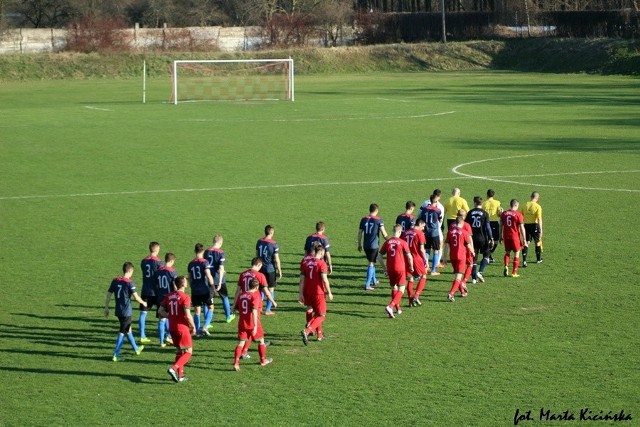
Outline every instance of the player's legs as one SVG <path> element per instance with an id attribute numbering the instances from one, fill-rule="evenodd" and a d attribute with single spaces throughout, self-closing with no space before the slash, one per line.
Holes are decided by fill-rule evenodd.
<path id="1" fill-rule="evenodd" d="M 202 309 L 201 304 L 196 304 L 196 302 L 193 302 L 194 306 L 194 311 L 193 318 L 196 332 L 200 332 L 201 319 L 200 314 L 201 316 Z M 192 297 L 192 299 L 196 299 L 194 298 Z"/>
<path id="2" fill-rule="evenodd" d="M 139 331 L 141 343 L 146 343 L 152 341 L 146 337 L 146 321 L 148 314 L 149 309 L 155 305 L 155 297 L 143 296 L 142 298 L 147 304 L 146 306 L 140 305 L 140 312 L 138 321 Z"/>
<path id="3" fill-rule="evenodd" d="M 276 294 L 275 296 L 276 278 L 276 274 L 274 270 L 273 272 L 269 272 L 265 274 L 267 279 L 269 292 L 270 292 L 273 299 L 275 302 Z M 265 307 L 265 315 L 269 315 L 274 314 L 272 310 L 274 304 L 269 300 L 268 300 Z"/>
<path id="4" fill-rule="evenodd" d="M 209 299 L 206 303 L 205 306 L 204 319 L 204 323 L 201 330 L 202 334 L 209 335 L 209 330 L 212 324 L 214 317 L 214 309 L 213 298 L 211 295 Z"/>
<path id="5" fill-rule="evenodd" d="M 219 293 L 223 308 L 225 314 L 226 322 L 229 323 L 236 317 L 232 312 L 226 283 L 222 283 Z"/>
<path id="6" fill-rule="evenodd" d="M 248 340 L 249 334 L 247 331 L 240 330 L 238 333 L 239 340 L 234 350 L 234 369 L 238 372 L 240 369 L 239 362 L 242 357 L 247 340 Z"/>
<path id="7" fill-rule="evenodd" d="M 425 273 L 420 275 L 419 279 L 414 296 L 414 306 L 418 306 L 422 305 L 420 301 L 420 298 L 423 291 L 426 285 L 427 280 L 427 276 L 426 271 Z"/>
<path id="8" fill-rule="evenodd" d="M 375 272 L 376 270 L 375 266 L 378 259 L 378 248 L 370 249 L 365 248 L 364 250 L 368 263 L 366 274 L 365 285 L 365 290 L 370 290 L 374 288 L 377 284 L 377 280 Z"/>
<path id="9" fill-rule="evenodd" d="M 409 298 L 409 305 L 413 307 L 414 291 L 414 278 L 412 273 L 408 273 L 407 278 L 407 287 L 406 285 L 408 300 Z"/>

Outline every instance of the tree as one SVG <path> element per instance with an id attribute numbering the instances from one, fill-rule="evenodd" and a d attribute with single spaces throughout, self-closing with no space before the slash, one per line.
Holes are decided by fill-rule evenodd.
<path id="1" fill-rule="evenodd" d="M 73 14 L 73 9 L 67 0 L 9 0 L 6 5 L 7 11 L 11 11 L 19 15 L 18 25 L 23 26 L 31 26 L 35 28 L 50 27 L 58 28 L 66 26 Z"/>
<path id="2" fill-rule="evenodd" d="M 351 0 L 324 0 L 318 5 L 315 13 L 325 36 L 325 46 L 337 46 L 338 39 L 341 35 L 344 28 L 348 23 L 353 11 Z"/>

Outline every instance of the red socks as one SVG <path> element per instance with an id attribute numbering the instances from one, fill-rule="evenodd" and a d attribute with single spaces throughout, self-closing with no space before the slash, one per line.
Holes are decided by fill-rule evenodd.
<path id="1" fill-rule="evenodd" d="M 260 359 L 261 363 L 264 363 L 266 359 L 266 345 L 262 343 L 258 345 L 258 352 Z"/>
<path id="2" fill-rule="evenodd" d="M 450 290 L 449 294 L 453 296 L 460 287 L 461 286 L 461 282 L 459 279 L 455 279 L 452 284 L 451 290 Z"/>
<path id="3" fill-rule="evenodd" d="M 414 296 L 414 298 L 419 298 L 425 287 L 427 279 L 426 277 L 421 277 L 418 283 Z"/>
<path id="4" fill-rule="evenodd" d="M 512 272 L 514 275 L 517 271 L 519 266 L 519 258 L 517 257 L 515 257 L 513 263 L 513 268 Z"/>
<path id="5" fill-rule="evenodd" d="M 504 259 L 504 265 L 505 267 L 509 265 L 510 261 L 510 256 L 509 254 L 505 254 Z"/>
<path id="6" fill-rule="evenodd" d="M 244 346 L 241 344 L 236 346 L 234 354 L 234 364 L 239 364 L 239 362 L 241 355 L 242 355 Z"/>

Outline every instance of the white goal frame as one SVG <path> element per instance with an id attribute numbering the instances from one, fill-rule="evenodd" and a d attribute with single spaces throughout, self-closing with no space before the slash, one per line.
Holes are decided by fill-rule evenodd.
<path id="1" fill-rule="evenodd" d="M 233 63 L 288 63 L 287 87 L 285 91 L 285 100 L 294 101 L 295 97 L 294 70 L 294 64 L 293 59 L 289 58 L 290 59 L 257 59 L 235 60 L 174 60 L 172 64 L 172 74 L 171 78 L 173 102 L 174 106 L 178 104 L 179 85 L 178 82 L 178 68 L 179 64 L 201 64 L 210 63 L 214 64 Z"/>

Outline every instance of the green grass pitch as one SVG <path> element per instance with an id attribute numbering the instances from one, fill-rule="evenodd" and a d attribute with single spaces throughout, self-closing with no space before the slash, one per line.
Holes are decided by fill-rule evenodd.
<path id="1" fill-rule="evenodd" d="M 3 83 L 0 87 L 0 281 L 3 291 L 0 308 L 0 425 L 35 425 L 368 425 L 513 426 L 515 410 L 532 410 L 532 420 L 518 425 L 539 425 L 539 408 L 579 415 L 580 409 L 631 414 L 635 423 L 640 417 L 638 214 L 640 204 L 640 81 L 630 77 L 468 72 L 450 73 L 301 76 L 296 79 L 296 102 L 167 104 L 169 81 L 149 81 L 148 102 L 142 105 L 140 81 L 104 81 Z M 195 242 L 209 244 L 214 233 L 224 234 L 230 286 L 248 265 L 265 224 L 274 224 L 285 275 L 277 288 L 278 315 L 262 319 L 274 364 L 261 369 L 254 356 L 237 374 L 231 367 L 237 327 L 216 317 L 212 338 L 195 341 L 194 357 L 186 369 L 189 383 L 173 384 L 165 373 L 174 351 L 151 343 L 137 358 L 125 344 L 122 364 L 110 361 L 117 331 L 117 319 L 102 317 L 102 306 L 108 285 L 126 259 L 138 266 L 151 239 L 177 255 L 177 272 L 184 274 Z M 519 279 L 501 277 L 501 263 L 487 267 L 486 283 L 472 287 L 468 298 L 449 303 L 445 300 L 452 278 L 450 272 L 429 280 L 422 308 L 407 308 L 397 320 L 389 320 L 382 311 L 388 300 L 386 283 L 370 295 L 362 291 L 366 262 L 356 250 L 357 225 L 371 202 L 378 202 L 388 230 L 408 199 L 420 203 L 437 187 L 447 194 L 457 185 L 467 201 L 493 187 L 505 207 L 512 197 L 525 202 L 532 190 L 539 190 L 544 211 L 545 263 L 524 268 Z M 296 302 L 299 264 L 304 240 L 319 219 L 326 222 L 336 269 L 331 278 L 335 298 L 324 326 L 328 339 L 303 347 L 299 335 L 305 312 Z M 146 327 L 154 338 L 155 322 L 151 315 Z"/>

